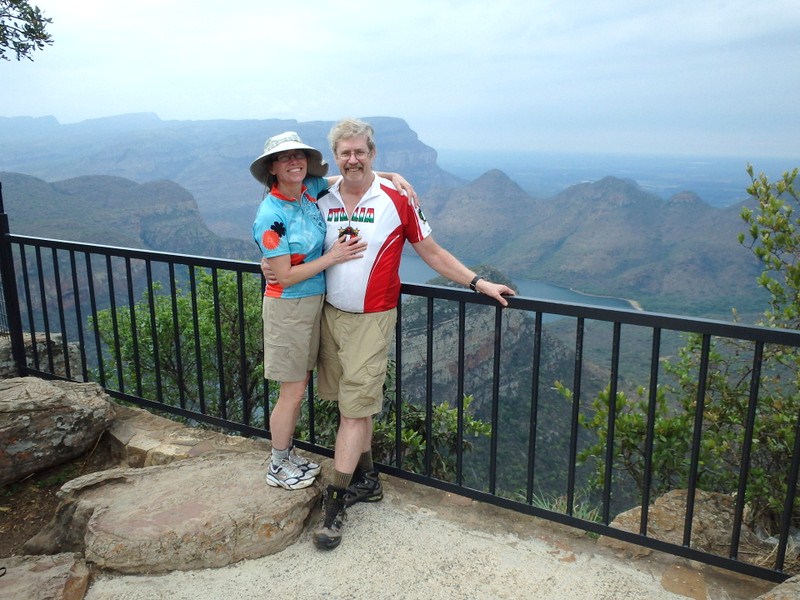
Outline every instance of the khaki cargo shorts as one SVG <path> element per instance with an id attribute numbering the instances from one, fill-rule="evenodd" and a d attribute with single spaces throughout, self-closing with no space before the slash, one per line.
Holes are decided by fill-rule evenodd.
<path id="1" fill-rule="evenodd" d="M 397 316 L 396 309 L 374 313 L 350 313 L 339 310 L 326 303 L 323 310 L 317 386 L 320 397 L 327 400 L 338 401 L 341 415 L 350 418 L 368 417 L 381 412 L 383 403 L 383 387 L 386 375 L 389 346 L 393 338 Z"/>
<path id="2" fill-rule="evenodd" d="M 262 311 L 264 346 L 264 378 L 282 382 L 293 382 L 305 380 L 309 371 L 314 370 L 318 358 L 320 335 L 320 321 L 324 296 L 318 295 L 304 298 L 263 298 Z"/>

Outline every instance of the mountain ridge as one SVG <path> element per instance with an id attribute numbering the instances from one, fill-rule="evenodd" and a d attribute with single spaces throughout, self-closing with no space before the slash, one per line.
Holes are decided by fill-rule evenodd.
<path id="1" fill-rule="evenodd" d="M 466 264 L 492 263 L 513 278 L 536 279 L 594 294 L 626 297 L 636 300 L 646 309 L 702 316 L 728 317 L 733 306 L 746 311 L 762 310 L 766 297 L 755 281 L 761 267 L 749 251 L 738 244 L 737 234 L 745 228 L 739 214 L 743 205 L 715 208 L 687 189 L 665 200 L 644 190 L 634 181 L 612 175 L 568 187 L 549 199 L 533 198 L 501 170 L 491 169 L 469 182 L 438 168 L 436 150 L 422 143 L 404 120 L 390 117 L 370 117 L 379 144 L 375 169 L 401 172 L 421 194 L 423 211 L 431 221 L 435 238 Z M 224 237 L 229 256 L 235 238 L 249 258 L 252 218 L 263 191 L 248 172 L 249 163 L 260 153 L 265 137 L 278 131 L 294 130 L 330 158 L 325 137 L 332 123 L 274 119 L 241 121 L 164 121 L 147 112 L 63 125 L 51 117 L 0 119 L 0 168 L 63 182 L 76 176 L 92 174 L 123 177 L 139 185 L 161 180 L 176 181 L 171 211 L 186 207 L 182 218 L 206 222 L 173 229 L 214 249 L 212 234 Z M 178 252 L 165 231 L 144 240 L 138 230 L 133 238 Z M 150 208 L 163 217 L 168 215 L 163 198 Z M 165 187 L 150 188 L 156 198 L 168 193 Z M 25 193 L 41 194 L 41 183 Z M 147 205 L 140 193 L 132 202 Z M 97 228 L 106 227 L 99 218 Z"/>

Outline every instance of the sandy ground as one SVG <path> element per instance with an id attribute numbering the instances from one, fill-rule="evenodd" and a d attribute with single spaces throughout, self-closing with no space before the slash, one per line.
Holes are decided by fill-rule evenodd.
<path id="1" fill-rule="evenodd" d="M 356 505 L 349 510 L 342 545 L 333 551 L 318 551 L 309 539 L 316 518 L 295 544 L 278 554 L 217 569 L 154 575 L 97 577 L 87 593 L 85 600 L 251 600 L 255 598 L 319 599 L 362 598 L 439 600 L 444 599 L 556 599 L 585 600 L 752 599 L 770 588 L 772 584 L 738 578 L 721 583 L 706 573 L 705 567 L 669 557 L 630 561 L 617 557 L 580 533 L 550 526 L 532 518 L 432 490 L 419 491 L 419 487 L 397 480 L 386 481 L 386 498 L 381 503 Z"/>

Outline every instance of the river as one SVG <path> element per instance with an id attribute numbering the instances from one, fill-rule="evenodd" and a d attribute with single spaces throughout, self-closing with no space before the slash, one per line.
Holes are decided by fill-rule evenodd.
<path id="1" fill-rule="evenodd" d="M 622 298 L 591 295 L 565 287 L 559 286 L 536 280 L 514 279 L 514 283 L 520 296 L 553 301 L 588 304 L 617 309 L 639 309 L 640 307 L 633 301 Z M 423 284 L 438 275 L 415 253 L 404 253 L 402 259 L 400 270 L 401 280 L 408 283 Z"/>

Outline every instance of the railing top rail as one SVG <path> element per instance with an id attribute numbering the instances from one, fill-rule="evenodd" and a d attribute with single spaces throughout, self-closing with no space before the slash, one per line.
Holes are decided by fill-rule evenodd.
<path id="1" fill-rule="evenodd" d="M 111 255 L 146 260 L 154 260 L 169 263 L 184 264 L 192 266 L 227 268 L 249 272 L 260 273 L 259 264 L 251 261 L 207 257 L 169 252 L 120 247 L 91 243 L 61 240 L 14 234 L 9 234 L 8 239 L 13 243 L 47 246 L 58 249 L 71 250 L 94 254 Z"/>
<path id="2" fill-rule="evenodd" d="M 652 328 L 710 335 L 791 346 L 800 348 L 800 331 L 743 324 L 718 320 L 626 309 L 607 308 L 589 304 L 549 301 L 517 296 L 509 299 L 509 308 L 563 316 L 618 323 Z M 77 242 L 13 234 L 8 235 L 9 240 L 16 243 L 38 245 L 97 254 L 103 254 L 194 266 L 223 268 L 255 273 L 261 272 L 258 263 L 249 261 L 208 257 Z M 498 307 L 493 299 L 466 290 L 436 285 L 403 283 L 401 293 Z"/>
<path id="3" fill-rule="evenodd" d="M 632 309 L 615 309 L 588 304 L 550 301 L 519 296 L 509 298 L 509 308 L 538 312 L 549 314 L 626 324 L 668 330 L 712 335 L 720 337 L 735 338 L 751 341 L 760 340 L 764 342 L 796 347 L 800 347 L 800 331 L 743 324 L 718 320 L 643 311 Z M 494 306 L 498 305 L 493 299 L 459 289 L 442 286 L 403 283 L 401 293 L 459 301 L 463 301 L 466 297 L 471 302 Z"/>

